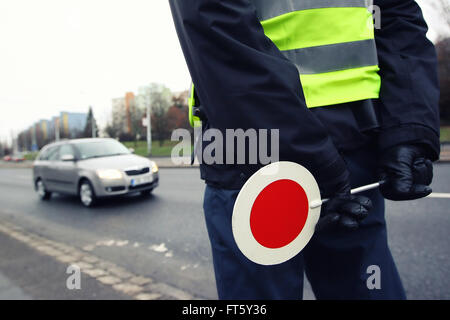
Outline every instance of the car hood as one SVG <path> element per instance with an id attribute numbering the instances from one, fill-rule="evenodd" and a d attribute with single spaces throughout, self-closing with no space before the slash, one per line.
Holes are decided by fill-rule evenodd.
<path id="1" fill-rule="evenodd" d="M 146 158 L 132 154 L 129 155 L 125 155 L 106 157 L 89 159 L 78 161 L 78 167 L 86 169 L 118 169 L 123 170 L 136 169 L 140 169 L 143 167 L 151 167 L 151 161 Z"/>

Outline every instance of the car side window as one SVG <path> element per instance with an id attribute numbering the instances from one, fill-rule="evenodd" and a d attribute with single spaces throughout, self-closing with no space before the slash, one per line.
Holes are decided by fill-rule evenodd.
<path id="1" fill-rule="evenodd" d="M 75 158 L 75 154 L 73 148 L 70 144 L 65 144 L 61 146 L 59 150 L 59 159 L 61 160 L 63 156 L 68 156 L 66 155 L 74 156 Z"/>
<path id="2" fill-rule="evenodd" d="M 46 161 L 48 158 L 49 150 L 50 152 L 51 148 L 46 148 L 48 149 L 43 150 L 40 154 L 38 158 L 38 160 L 42 161 Z"/>
<path id="3" fill-rule="evenodd" d="M 60 147 L 55 147 L 51 149 L 50 149 L 48 153 L 47 158 L 46 160 L 50 161 L 54 161 L 59 159 L 59 151 Z"/>

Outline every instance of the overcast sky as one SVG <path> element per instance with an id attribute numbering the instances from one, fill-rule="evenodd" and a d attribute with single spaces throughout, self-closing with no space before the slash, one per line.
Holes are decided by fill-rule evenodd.
<path id="1" fill-rule="evenodd" d="M 167 1 L 161 0 L 0 0 L 0 137 L 9 136 L 11 130 L 19 130 L 27 127 L 37 120 L 50 117 L 63 110 L 86 112 L 89 105 L 93 106 L 97 118 L 104 123 L 111 107 L 111 98 L 124 96 L 126 91 L 137 91 L 137 87 L 153 82 L 160 82 L 175 91 L 187 89 L 190 84 L 190 77 L 178 41 Z"/>
<path id="2" fill-rule="evenodd" d="M 186 90 L 191 82 L 174 28 L 167 0 L 0 0 L 0 140 L 9 137 L 12 130 L 16 132 L 26 128 L 39 119 L 49 118 L 63 111 L 86 112 L 90 104 L 94 107 L 94 112 L 100 123 L 104 125 L 110 112 L 112 98 L 123 96 L 126 91 L 137 91 L 138 87 L 153 82 L 163 83 L 174 91 Z M 439 13 L 434 12 L 428 8 L 424 8 L 428 20 L 439 26 Z M 433 38 L 437 35 L 433 33 L 429 36 Z M 419 1 L 425 3 L 431 0 Z"/>

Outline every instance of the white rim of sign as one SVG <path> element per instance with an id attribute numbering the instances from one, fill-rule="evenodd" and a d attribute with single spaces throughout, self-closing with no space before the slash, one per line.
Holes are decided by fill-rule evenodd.
<path id="1" fill-rule="evenodd" d="M 315 228 L 320 216 L 321 207 L 311 208 L 309 204 L 313 201 L 320 200 L 320 191 L 317 182 L 311 173 L 305 167 L 293 162 L 283 161 L 270 164 L 262 168 L 249 178 L 239 193 L 234 206 L 232 220 L 232 225 L 233 235 L 237 245 L 241 252 L 250 260 L 258 264 L 265 265 L 275 265 L 288 261 L 302 251 L 313 236 Z M 284 179 L 291 180 L 299 184 L 305 191 L 308 201 L 308 206 L 309 210 L 305 224 L 299 235 L 289 244 L 280 248 L 266 248 L 256 241 L 251 230 L 250 221 L 251 210 L 255 201 L 258 196 L 267 186 L 276 181 Z"/>

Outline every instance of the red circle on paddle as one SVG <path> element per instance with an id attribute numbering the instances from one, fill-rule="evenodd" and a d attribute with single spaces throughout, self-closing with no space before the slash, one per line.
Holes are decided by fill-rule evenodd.
<path id="1" fill-rule="evenodd" d="M 257 197 L 251 209 L 250 222 L 251 231 L 256 241 L 263 246 L 268 248 L 277 249 L 285 246 L 292 242 L 301 232 L 306 222 L 308 215 L 309 205 L 307 196 L 303 188 L 297 182 L 287 179 L 284 179 L 273 182 L 263 189 Z"/>

